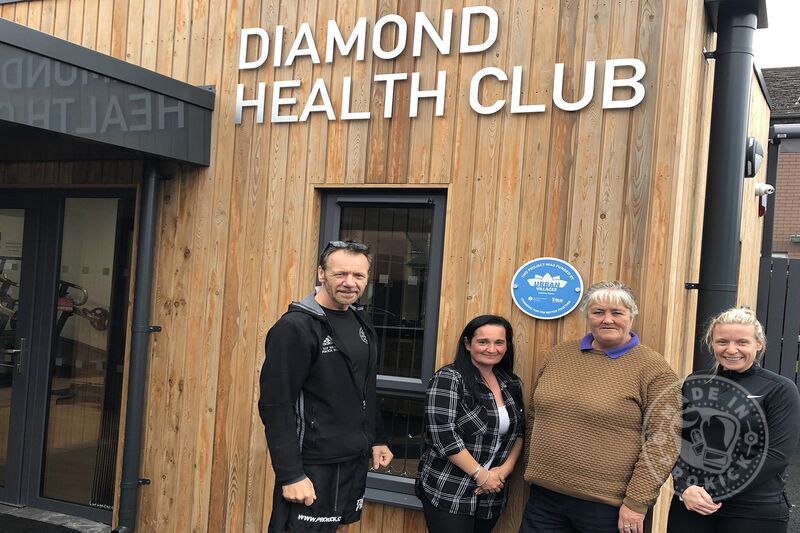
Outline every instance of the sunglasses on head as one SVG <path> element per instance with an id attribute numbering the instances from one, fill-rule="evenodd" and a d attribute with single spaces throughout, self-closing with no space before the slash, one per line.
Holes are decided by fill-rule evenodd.
<path id="1" fill-rule="evenodd" d="M 369 251 L 369 247 L 365 244 L 353 241 L 342 241 L 339 240 L 335 241 L 329 241 L 323 251 L 323 254 L 331 248 L 336 249 L 345 249 L 354 251 L 367 253 Z"/>

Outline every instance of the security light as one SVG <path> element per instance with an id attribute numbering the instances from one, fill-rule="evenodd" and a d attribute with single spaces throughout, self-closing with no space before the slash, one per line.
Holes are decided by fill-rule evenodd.
<path id="1" fill-rule="evenodd" d="M 762 162 L 764 154 L 763 149 L 759 141 L 753 137 L 747 137 L 746 144 L 745 173 L 744 171 L 744 177 L 753 177 L 757 174 Z"/>

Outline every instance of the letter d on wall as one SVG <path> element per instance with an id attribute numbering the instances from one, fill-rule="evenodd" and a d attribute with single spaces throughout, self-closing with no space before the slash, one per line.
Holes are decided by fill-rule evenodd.
<path id="1" fill-rule="evenodd" d="M 498 14 L 494 9 L 488 6 L 473 6 L 462 9 L 462 22 L 459 53 L 474 53 L 481 52 L 488 49 L 496 41 L 498 34 Z M 478 14 L 485 16 L 489 24 L 487 36 L 483 42 L 474 44 L 470 44 L 470 34 L 472 17 Z"/>
<path id="2" fill-rule="evenodd" d="M 240 45 L 239 70 L 258 68 L 266 61 L 269 50 L 269 37 L 267 33 L 263 28 L 245 28 L 241 30 Z M 255 61 L 247 61 L 247 47 L 250 35 L 260 38 L 260 54 Z"/>

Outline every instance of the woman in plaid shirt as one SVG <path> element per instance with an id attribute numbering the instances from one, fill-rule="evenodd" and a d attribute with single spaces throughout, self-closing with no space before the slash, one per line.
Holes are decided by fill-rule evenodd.
<path id="1" fill-rule="evenodd" d="M 461 335 L 454 363 L 441 368 L 431 379 L 428 386 L 425 413 L 425 447 L 420 460 L 417 482 L 417 494 L 422 501 L 427 527 L 430 532 L 490 532 L 497 522 L 507 500 L 505 485 L 522 450 L 525 431 L 521 381 L 513 372 L 513 328 L 506 319 L 493 315 L 481 315 L 468 322 Z"/>

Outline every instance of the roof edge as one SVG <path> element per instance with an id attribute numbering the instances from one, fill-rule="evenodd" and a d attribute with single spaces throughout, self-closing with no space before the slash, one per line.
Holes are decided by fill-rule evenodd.
<path id="1" fill-rule="evenodd" d="M 754 62 L 753 67 L 756 78 L 764 96 L 771 113 L 774 108 L 772 100 L 766 83 L 761 69 Z"/>

